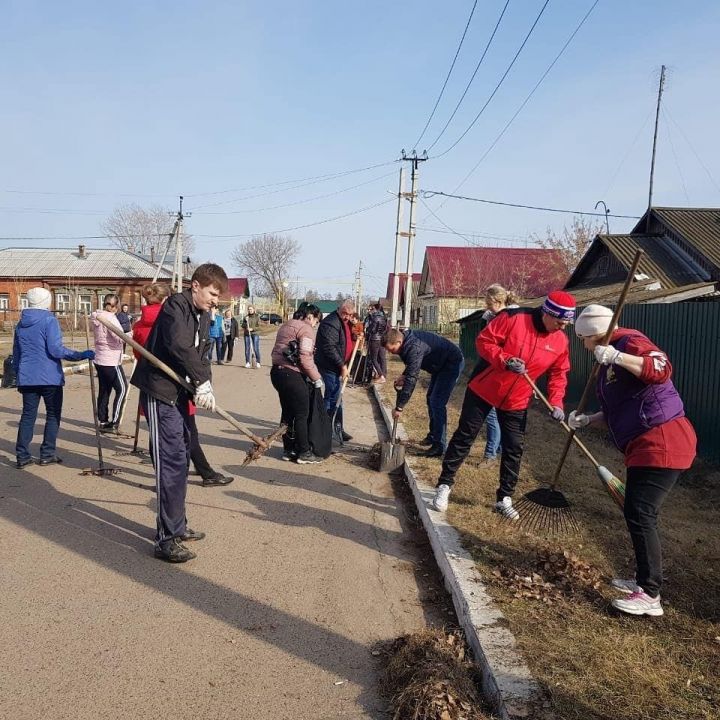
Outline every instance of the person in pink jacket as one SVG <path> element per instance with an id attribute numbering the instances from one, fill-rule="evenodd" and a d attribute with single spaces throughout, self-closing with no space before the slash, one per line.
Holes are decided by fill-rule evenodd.
<path id="1" fill-rule="evenodd" d="M 101 317 L 122 331 L 122 327 L 116 317 L 119 307 L 119 297 L 115 294 L 107 294 L 103 300 L 103 310 L 92 313 L 95 348 L 95 358 L 94 362 L 99 382 L 97 405 L 98 411 L 98 420 L 101 432 L 117 432 L 123 400 L 128 390 L 128 384 L 122 366 L 123 341 L 98 321 L 96 317 Z M 115 396 L 112 413 L 109 413 L 110 396 L 114 390 Z"/>

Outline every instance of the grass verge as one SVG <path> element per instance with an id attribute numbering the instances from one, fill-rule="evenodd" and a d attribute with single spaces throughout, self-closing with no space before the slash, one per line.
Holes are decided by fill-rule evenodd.
<path id="1" fill-rule="evenodd" d="M 720 472 L 699 462 L 683 476 L 662 511 L 661 524 L 666 580 L 663 589 L 664 617 L 652 619 L 621 616 L 610 609 L 610 600 L 616 596 L 608 584 L 612 577 L 633 577 L 634 557 L 622 515 L 601 486 L 591 465 L 574 449 L 569 453 L 559 486 L 571 503 L 580 531 L 566 537 L 524 531 L 490 512 L 498 479 L 498 465 L 483 466 L 481 462 L 485 442 L 483 432 L 458 475 L 447 518 L 458 529 L 491 594 L 504 613 L 532 672 L 547 694 L 552 718 L 559 720 L 716 720 L 720 715 L 720 539 L 717 528 L 720 505 Z M 551 478 L 564 445 L 565 433 L 537 406 L 529 414 L 525 453 L 516 497 Z M 428 430 L 423 377 L 402 419 L 410 438 L 421 439 Z M 598 461 L 623 478 L 622 455 L 599 433 L 584 432 L 583 437 Z M 434 485 L 440 470 L 440 460 L 410 456 L 411 465 L 422 479 Z M 449 435 L 456 428 L 465 385 L 458 385 L 448 408 Z M 402 365 L 392 362 L 388 379 L 400 374 Z M 391 405 L 395 398 L 390 381 L 383 387 Z"/>

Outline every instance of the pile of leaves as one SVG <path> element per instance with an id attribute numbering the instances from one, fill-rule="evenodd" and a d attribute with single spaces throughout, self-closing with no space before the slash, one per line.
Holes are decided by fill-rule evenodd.
<path id="1" fill-rule="evenodd" d="M 496 581 L 508 588 L 515 599 L 535 600 L 548 604 L 552 604 L 563 599 L 577 597 L 581 595 L 593 600 L 600 599 L 599 589 L 602 583 L 602 575 L 599 570 L 568 551 L 548 548 L 543 548 L 538 551 L 534 560 L 528 567 L 520 568 L 502 565 L 492 573 Z"/>
<path id="2" fill-rule="evenodd" d="M 482 700 L 477 687 L 475 666 L 468 657 L 463 636 L 455 632 L 447 633 L 443 630 L 427 630 L 397 638 L 383 652 L 388 657 L 383 686 L 390 699 L 390 707 L 394 720 L 487 720 L 491 717 L 484 712 Z"/>

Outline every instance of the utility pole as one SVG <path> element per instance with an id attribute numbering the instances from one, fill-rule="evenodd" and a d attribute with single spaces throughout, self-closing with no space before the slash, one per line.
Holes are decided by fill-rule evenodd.
<path id="1" fill-rule="evenodd" d="M 397 219 L 395 241 L 395 250 L 394 269 L 392 285 L 392 300 L 390 322 L 390 327 L 396 327 L 397 323 L 399 296 L 399 280 L 401 257 L 401 238 L 408 235 L 401 231 L 403 216 L 403 201 L 406 196 L 404 191 L 405 181 L 405 168 L 401 165 L 398 194 Z"/>
<path id="2" fill-rule="evenodd" d="M 177 293 L 181 292 L 183 287 L 184 270 L 182 258 L 183 242 L 183 221 L 185 217 L 190 217 L 192 213 L 183 214 L 183 196 L 179 196 L 179 209 L 177 213 L 174 230 L 175 246 L 175 254 L 171 286 L 174 285 Z M 164 261 L 167 247 L 160 266 L 161 268 Z"/>
<path id="3" fill-rule="evenodd" d="M 360 308 L 362 296 L 362 272 L 363 264 L 360 260 L 358 270 L 356 276 L 356 311 L 360 314 Z"/>
<path id="4" fill-rule="evenodd" d="M 410 326 L 410 318 L 412 299 L 412 281 L 413 269 L 414 241 L 416 233 L 415 216 L 417 201 L 417 186 L 419 175 L 419 163 L 428 160 L 426 151 L 422 157 L 418 157 L 414 150 L 411 157 L 406 156 L 403 150 L 402 156 L 402 160 L 411 162 L 412 169 L 411 174 L 410 211 L 409 225 L 407 234 L 408 238 L 407 275 L 405 290 L 405 298 L 403 324 L 406 328 Z"/>
<path id="5" fill-rule="evenodd" d="M 662 64 L 659 84 L 655 123 L 650 174 L 648 209 L 647 216 L 646 233 L 649 233 L 650 223 L 650 212 L 652 205 L 654 177 L 657 141 L 661 103 L 665 80 L 665 74 L 666 66 Z"/>

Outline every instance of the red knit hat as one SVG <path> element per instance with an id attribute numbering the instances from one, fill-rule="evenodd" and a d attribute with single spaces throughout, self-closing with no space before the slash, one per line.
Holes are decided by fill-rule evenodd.
<path id="1" fill-rule="evenodd" d="M 574 297 L 565 291 L 557 290 L 549 293 L 544 302 L 542 308 L 543 312 L 557 319 L 572 322 L 575 317 L 576 302 Z"/>

